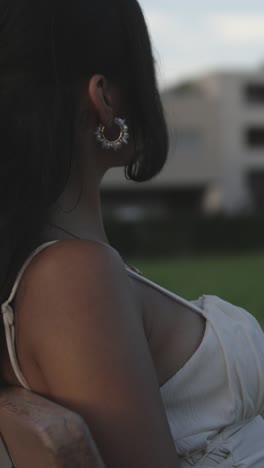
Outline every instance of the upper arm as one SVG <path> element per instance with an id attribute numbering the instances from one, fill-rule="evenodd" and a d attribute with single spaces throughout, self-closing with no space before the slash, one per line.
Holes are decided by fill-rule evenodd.
<path id="1" fill-rule="evenodd" d="M 177 455 L 170 432 L 162 402 L 158 383 L 145 335 L 141 316 L 123 263 L 118 254 L 104 246 L 90 242 L 81 241 L 74 244 L 68 241 L 50 249 L 32 265 L 32 269 L 25 281 L 31 287 L 25 287 L 19 313 L 25 322 L 30 320 L 31 325 L 27 332 L 27 339 L 45 381 L 47 390 L 46 396 L 78 412 L 87 422 L 106 464 L 110 468 L 146 468 L 177 467 Z"/>

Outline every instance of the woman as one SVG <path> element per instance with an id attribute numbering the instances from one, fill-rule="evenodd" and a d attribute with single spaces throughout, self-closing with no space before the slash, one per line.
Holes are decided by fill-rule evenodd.
<path id="1" fill-rule="evenodd" d="M 159 173 L 165 164 L 167 152 L 167 133 L 156 83 L 151 47 L 143 15 L 136 0 L 51 0 L 0 0 L 0 45 L 1 243 L 0 281 L 3 323 L 1 341 L 1 376 L 3 382 L 24 387 L 65 405 L 81 414 L 88 424 L 107 467 L 122 468 L 230 467 L 259 468 L 264 466 L 264 422 L 261 415 L 264 409 L 264 343 L 262 331 L 254 318 L 245 311 L 214 296 L 204 296 L 191 303 L 156 285 L 128 267 L 108 242 L 102 219 L 99 190 L 101 181 L 108 168 L 124 166 L 126 177 L 137 182 L 149 180 Z"/>

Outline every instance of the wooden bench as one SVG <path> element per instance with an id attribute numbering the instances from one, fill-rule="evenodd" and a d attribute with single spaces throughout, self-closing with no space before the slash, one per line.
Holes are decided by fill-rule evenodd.
<path id="1" fill-rule="evenodd" d="M 22 389 L 13 387 L 0 388 L 0 468 L 105 468 L 90 432 L 83 419 L 75 413 L 40 396 Z"/>

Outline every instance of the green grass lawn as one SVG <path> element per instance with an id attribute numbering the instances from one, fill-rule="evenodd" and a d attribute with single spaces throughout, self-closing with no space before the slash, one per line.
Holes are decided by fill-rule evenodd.
<path id="1" fill-rule="evenodd" d="M 264 251 L 259 253 L 236 255 L 216 256 L 196 256 L 184 258 L 158 259 L 148 259 L 136 258 L 130 259 L 127 263 L 140 269 L 145 276 L 168 289 L 189 300 L 194 299 L 203 294 L 209 294 L 216 295 L 247 310 L 255 316 L 264 328 Z"/>

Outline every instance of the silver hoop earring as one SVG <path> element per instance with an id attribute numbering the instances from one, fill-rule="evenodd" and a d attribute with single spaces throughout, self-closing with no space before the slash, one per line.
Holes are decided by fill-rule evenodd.
<path id="1" fill-rule="evenodd" d="M 102 145 L 103 149 L 107 149 L 107 150 L 111 149 L 118 150 L 122 148 L 123 144 L 128 144 L 128 140 L 130 136 L 128 132 L 128 127 L 125 119 L 118 118 L 114 118 L 114 123 L 118 125 L 120 128 L 120 133 L 119 138 L 114 141 L 107 140 L 104 134 L 105 127 L 101 124 L 100 124 L 95 133 L 96 137 L 96 140 Z"/>

